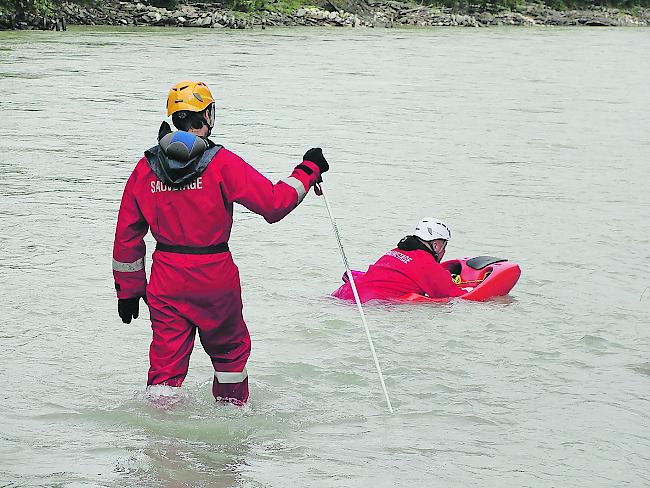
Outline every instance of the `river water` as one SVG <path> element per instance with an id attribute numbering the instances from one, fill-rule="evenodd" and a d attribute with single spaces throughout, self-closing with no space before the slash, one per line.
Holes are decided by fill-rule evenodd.
<path id="1" fill-rule="evenodd" d="M 394 30 L 291 29 L 256 31 L 92 28 L 58 33 L 0 32 L 0 181 L 0 279 L 2 286 L 0 433 L 0 486 L 81 487 L 165 486 L 266 487 L 447 487 L 650 486 L 650 319 L 648 155 L 650 151 L 650 29 L 529 28 Z M 311 195 L 287 219 L 273 225 L 239 207 L 231 245 L 241 273 L 246 317 L 254 343 L 250 361 L 251 401 L 244 409 L 214 405 L 210 392 L 212 367 L 198 345 L 181 396 L 145 392 L 150 332 L 147 313 L 127 326 L 117 317 L 111 271 L 112 238 L 122 188 L 142 150 L 154 144 L 169 87 L 182 79 L 206 80 L 218 99 L 215 138 L 275 180 L 285 177 L 307 148 L 321 145 L 332 167 L 324 182 L 352 267 L 362 268 L 394 245 L 424 215 L 443 217 L 454 230 L 446 257 L 490 254 L 520 262 L 524 274 L 510 296 L 485 303 L 368 306 L 367 316 L 396 413 L 389 415 L 357 310 L 326 296 L 339 284 L 342 266 L 323 200 Z"/>

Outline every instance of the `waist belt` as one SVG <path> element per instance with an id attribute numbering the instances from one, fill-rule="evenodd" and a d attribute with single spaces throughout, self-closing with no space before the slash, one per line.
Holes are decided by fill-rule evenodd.
<path id="1" fill-rule="evenodd" d="M 215 245 L 200 247 L 173 245 L 157 242 L 156 249 L 160 251 L 183 254 L 216 254 L 230 251 L 227 242 L 220 243 Z"/>

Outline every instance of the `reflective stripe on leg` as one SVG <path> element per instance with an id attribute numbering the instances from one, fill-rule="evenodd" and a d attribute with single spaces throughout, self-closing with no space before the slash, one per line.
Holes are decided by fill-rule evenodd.
<path id="1" fill-rule="evenodd" d="M 229 384 L 240 383 L 244 381 L 248 377 L 246 367 L 244 367 L 243 371 L 239 372 L 223 372 L 215 371 L 214 375 L 217 381 L 221 384 Z"/>
<path id="2" fill-rule="evenodd" d="M 249 397 L 248 378 L 245 378 L 242 382 L 226 384 L 219 383 L 216 377 L 214 377 L 212 388 L 212 393 L 216 401 L 219 402 L 231 403 L 235 405 L 242 406 L 246 403 Z"/>

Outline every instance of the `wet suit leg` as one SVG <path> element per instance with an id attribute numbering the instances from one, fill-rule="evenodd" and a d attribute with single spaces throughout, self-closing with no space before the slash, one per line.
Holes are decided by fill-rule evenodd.
<path id="1" fill-rule="evenodd" d="M 149 296 L 149 303 L 152 326 L 153 336 L 150 348 L 150 366 L 147 384 L 152 385 L 163 384 L 176 387 L 181 386 L 187 374 L 190 357 L 194 344 L 196 327 L 177 312 L 175 308 L 150 295 Z"/>
<path id="2" fill-rule="evenodd" d="M 199 334 L 202 345 L 210 357 L 215 371 L 212 390 L 214 398 L 218 401 L 226 401 L 240 406 L 247 402 L 249 394 L 246 363 L 250 354 L 251 343 L 249 333 L 242 315 L 242 305 L 238 279 L 237 286 L 225 297 L 214 304 L 214 314 L 208 314 L 217 319 L 202 322 L 199 328 Z"/>

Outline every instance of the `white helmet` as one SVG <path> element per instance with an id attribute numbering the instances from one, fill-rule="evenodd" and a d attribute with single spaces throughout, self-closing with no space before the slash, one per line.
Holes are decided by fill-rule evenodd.
<path id="1" fill-rule="evenodd" d="M 436 218 L 423 218 L 417 225 L 414 232 L 414 235 L 425 241 L 429 241 L 437 239 L 442 239 L 446 241 L 450 240 L 451 236 L 450 230 L 444 222 Z"/>

